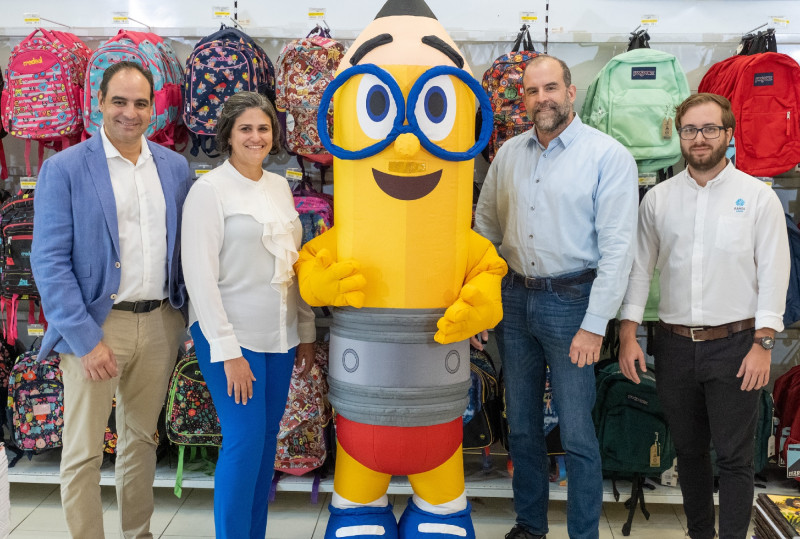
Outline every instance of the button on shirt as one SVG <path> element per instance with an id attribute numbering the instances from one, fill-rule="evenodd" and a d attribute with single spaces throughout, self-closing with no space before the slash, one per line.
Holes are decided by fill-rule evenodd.
<path id="1" fill-rule="evenodd" d="M 144 137 L 141 152 L 135 164 L 124 158 L 108 139 L 103 128 L 100 130 L 116 205 L 120 252 L 120 259 L 115 266 L 121 270 L 120 286 L 114 302 L 165 299 L 168 295 L 166 206 L 163 191 L 154 160 Z"/>
<path id="2" fill-rule="evenodd" d="M 604 334 L 608 320 L 614 317 L 624 294 L 632 258 L 638 200 L 638 174 L 633 156 L 614 139 L 586 125 L 575 115 L 564 131 L 545 148 L 540 144 L 534 129 L 510 139 L 501 147 L 486 176 L 476 210 L 475 230 L 493 242 L 514 272 L 531 277 L 553 277 L 597 267 L 597 276 L 591 290 L 589 305 L 581 327 L 595 334 Z"/>
<path id="3" fill-rule="evenodd" d="M 783 208 L 776 194 L 764 183 L 738 170 L 730 162 L 720 174 L 702 187 L 685 171 L 651 189 L 644 198 L 639 213 L 639 229 L 636 255 L 620 318 L 641 322 L 654 267 L 660 270 L 660 293 L 659 318 L 665 322 L 695 327 L 719 325 L 755 317 L 757 328 L 768 327 L 781 332 L 790 270 L 790 261 L 787 232 Z"/>

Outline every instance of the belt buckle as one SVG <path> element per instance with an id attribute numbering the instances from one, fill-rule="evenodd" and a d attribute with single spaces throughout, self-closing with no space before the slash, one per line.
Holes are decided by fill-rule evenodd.
<path id="1" fill-rule="evenodd" d="M 528 276 L 524 277 L 524 284 L 525 288 L 531 289 L 535 289 L 537 280 L 537 278 L 533 277 L 526 277 Z"/>
<path id="2" fill-rule="evenodd" d="M 707 339 L 703 339 L 697 338 L 695 336 L 695 331 L 699 332 L 705 330 L 701 327 L 691 327 L 687 329 L 689 329 L 692 341 L 695 342 L 703 342 Z"/>

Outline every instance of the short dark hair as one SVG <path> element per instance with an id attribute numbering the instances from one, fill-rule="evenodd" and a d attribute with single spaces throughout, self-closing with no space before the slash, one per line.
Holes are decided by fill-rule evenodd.
<path id="1" fill-rule="evenodd" d="M 682 128 L 682 118 L 690 108 L 706 103 L 716 103 L 722 110 L 722 124 L 725 129 L 734 129 L 736 122 L 734 114 L 733 114 L 730 101 L 726 98 L 717 94 L 707 93 L 699 93 L 690 96 L 677 106 L 676 110 L 675 119 L 676 129 Z"/>
<path id="2" fill-rule="evenodd" d="M 145 69 L 138 63 L 130 61 L 120 61 L 110 66 L 105 70 L 100 84 L 99 91 L 102 92 L 104 99 L 107 93 L 108 84 L 115 74 L 121 71 L 133 69 L 142 74 L 148 82 L 150 87 L 150 101 L 154 101 L 154 78 L 151 72 Z"/>
<path id="3" fill-rule="evenodd" d="M 568 87 L 572 85 L 571 76 L 571 71 L 564 61 L 556 57 L 545 54 L 539 54 L 527 62 L 525 69 L 526 70 L 532 65 L 548 59 L 556 61 L 560 66 L 562 70 L 562 76 L 565 86 Z M 523 74 L 523 82 L 524 80 L 524 72 Z"/>
<path id="4" fill-rule="evenodd" d="M 217 121 L 215 144 L 217 149 L 222 153 L 230 154 L 230 138 L 236 119 L 248 109 L 256 108 L 265 113 L 270 120 L 272 131 L 272 147 L 269 154 L 278 154 L 281 139 L 281 130 L 275 109 L 269 100 L 261 94 L 255 92 L 243 91 L 231 96 L 225 103 Z"/>

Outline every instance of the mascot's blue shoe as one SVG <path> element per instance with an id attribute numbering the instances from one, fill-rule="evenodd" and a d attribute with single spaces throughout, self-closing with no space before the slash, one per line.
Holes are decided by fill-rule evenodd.
<path id="1" fill-rule="evenodd" d="M 398 539 L 398 527 L 392 509 L 392 504 L 385 507 L 359 507 L 347 509 L 338 509 L 329 504 L 330 515 L 324 539 L 338 539 L 342 538 L 355 539 Z"/>
<path id="2" fill-rule="evenodd" d="M 408 505 L 399 522 L 399 539 L 475 539 L 475 534 L 470 515 L 472 506 L 468 503 L 466 509 L 453 514 L 443 515 L 432 514 L 421 509 L 414 504 L 411 498 L 409 498 Z"/>

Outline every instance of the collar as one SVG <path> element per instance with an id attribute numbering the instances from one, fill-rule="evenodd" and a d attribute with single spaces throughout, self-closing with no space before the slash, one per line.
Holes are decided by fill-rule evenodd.
<path id="1" fill-rule="evenodd" d="M 733 164 L 730 160 L 726 158 L 727 162 L 726 166 L 713 178 L 706 183 L 705 187 L 709 187 L 717 183 L 721 183 L 727 177 L 729 170 L 734 168 Z M 688 167 L 684 170 L 687 181 L 698 190 L 703 188 L 696 181 L 690 174 Z"/>
<path id="2" fill-rule="evenodd" d="M 553 139 L 548 147 L 550 149 L 553 143 L 559 142 L 565 148 L 567 147 L 575 140 L 583 126 L 583 123 L 578 114 L 575 112 L 572 120 L 562 132 L 557 137 Z M 535 127 L 530 128 L 530 138 L 528 142 L 529 145 L 537 144 L 540 149 L 544 150 L 543 146 L 539 141 Z"/>
<path id="3" fill-rule="evenodd" d="M 105 132 L 103 124 L 101 125 L 99 130 L 105 155 L 107 159 L 111 159 L 117 157 L 125 159 L 118 150 L 108 138 Z M 152 154 L 147 143 L 147 139 L 142 134 L 142 143 L 140 157 L 134 165 L 138 164 L 139 161 L 143 162 L 152 156 Z"/>

